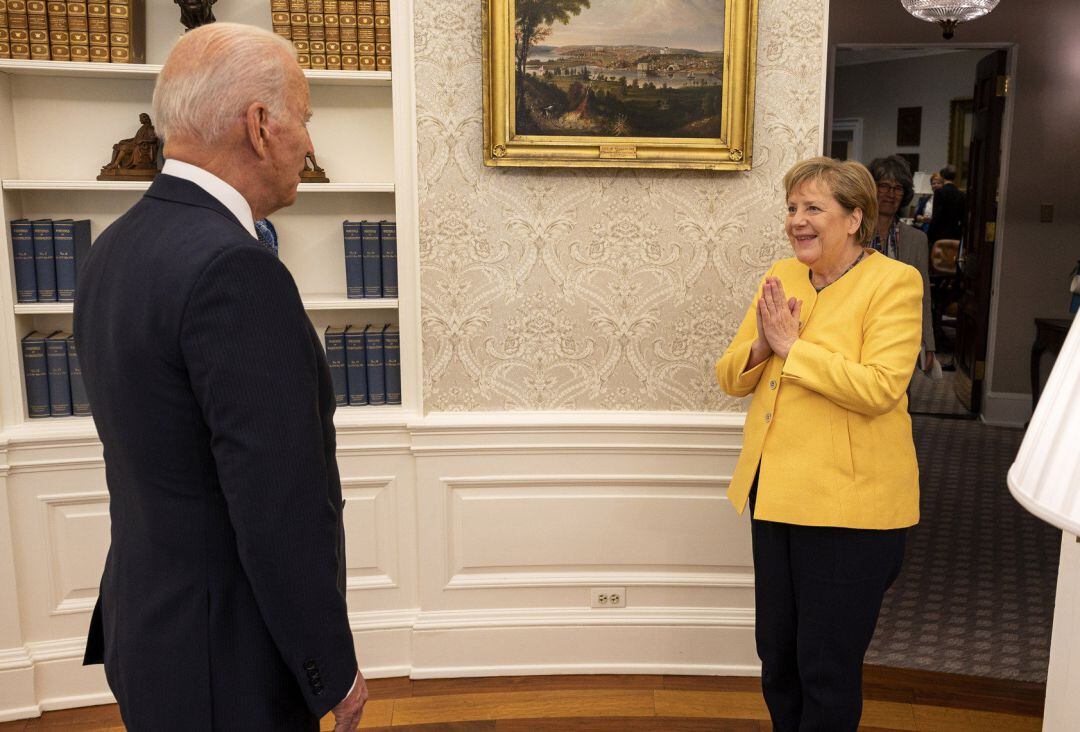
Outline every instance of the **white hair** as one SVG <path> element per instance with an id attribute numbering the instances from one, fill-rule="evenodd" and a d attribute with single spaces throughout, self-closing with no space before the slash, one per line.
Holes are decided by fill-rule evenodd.
<path id="1" fill-rule="evenodd" d="M 191 136 L 209 145 L 217 142 L 237 117 L 242 117 L 253 102 L 260 102 L 266 105 L 272 117 L 285 113 L 287 94 L 286 83 L 289 64 L 295 64 L 295 49 L 287 40 L 264 29 L 235 23 L 214 23 L 191 30 L 175 44 L 158 77 L 153 96 L 154 123 L 157 134 L 166 140 L 174 135 Z"/>

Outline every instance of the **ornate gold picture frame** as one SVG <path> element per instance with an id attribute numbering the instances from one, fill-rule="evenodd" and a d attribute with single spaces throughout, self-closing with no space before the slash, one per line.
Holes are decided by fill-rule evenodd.
<path id="1" fill-rule="evenodd" d="M 604 167 L 747 170 L 751 165 L 758 0 L 671 0 L 663 4 L 650 0 L 483 0 L 484 163 L 489 166 Z"/>

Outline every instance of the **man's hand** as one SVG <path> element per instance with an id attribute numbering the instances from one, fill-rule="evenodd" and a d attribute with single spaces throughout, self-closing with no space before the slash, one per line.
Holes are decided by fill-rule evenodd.
<path id="1" fill-rule="evenodd" d="M 364 706 L 368 698 L 368 692 L 364 678 L 358 670 L 353 690 L 332 710 L 335 717 L 335 732 L 355 732 L 359 726 Z"/>

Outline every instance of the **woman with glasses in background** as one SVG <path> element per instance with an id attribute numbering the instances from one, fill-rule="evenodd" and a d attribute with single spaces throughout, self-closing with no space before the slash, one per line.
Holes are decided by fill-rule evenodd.
<path id="1" fill-rule="evenodd" d="M 936 348 L 931 313 L 931 295 L 928 272 L 929 249 L 927 236 L 924 232 L 901 222 L 901 214 L 911 202 L 914 194 L 913 178 L 907 161 L 897 155 L 875 159 L 867 166 L 877 186 L 878 213 L 875 233 L 868 246 L 891 258 L 912 266 L 919 271 L 923 279 L 921 356 L 919 363 L 922 369 L 928 372 L 933 368 Z"/>

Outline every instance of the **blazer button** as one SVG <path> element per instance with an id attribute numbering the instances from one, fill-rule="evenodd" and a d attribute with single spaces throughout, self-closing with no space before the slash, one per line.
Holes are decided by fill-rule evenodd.
<path id="1" fill-rule="evenodd" d="M 765 416 L 765 422 L 767 423 L 771 422 L 772 414 L 768 412 Z"/>
<path id="2" fill-rule="evenodd" d="M 774 380 L 770 380 L 769 384 L 769 388 L 775 391 L 777 384 L 778 383 Z"/>

